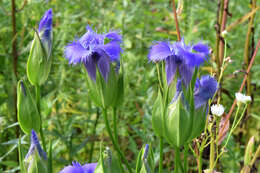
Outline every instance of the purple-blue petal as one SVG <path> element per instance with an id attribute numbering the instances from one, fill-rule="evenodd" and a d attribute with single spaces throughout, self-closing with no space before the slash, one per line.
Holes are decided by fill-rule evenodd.
<path id="1" fill-rule="evenodd" d="M 170 85 L 174 78 L 176 72 L 177 66 L 176 62 L 175 64 L 175 60 L 174 56 L 169 56 L 166 60 L 166 65 L 165 70 L 166 72 L 167 84 Z"/>
<path id="2" fill-rule="evenodd" d="M 93 58 L 89 57 L 91 58 L 85 59 L 85 61 L 83 61 L 85 67 L 88 73 L 88 74 L 93 81 L 96 81 L 96 63 Z"/>
<path id="3" fill-rule="evenodd" d="M 121 42 L 122 40 L 122 36 L 115 31 L 112 31 L 110 32 L 106 34 L 105 33 L 105 37 L 111 40 L 112 41 Z"/>
<path id="4" fill-rule="evenodd" d="M 25 158 L 28 159 L 30 155 L 31 156 L 33 154 L 35 153 L 33 152 L 38 152 L 39 156 L 43 158 L 45 160 L 47 159 L 47 155 L 46 154 L 43 150 L 39 142 L 36 132 L 32 129 L 31 132 L 31 144 L 28 152 Z"/>
<path id="5" fill-rule="evenodd" d="M 51 33 L 52 29 L 52 9 L 50 9 L 46 11 L 39 24 L 38 31 L 39 32 L 43 32 L 43 39 L 45 40 L 49 40 L 50 38 Z"/>
<path id="6" fill-rule="evenodd" d="M 106 82 L 108 79 L 108 78 L 110 70 L 110 61 L 109 57 L 102 49 L 98 49 L 97 52 L 100 56 L 100 57 L 97 63 L 97 66 L 101 74 L 105 80 Z"/>
<path id="7" fill-rule="evenodd" d="M 70 165 L 66 167 L 61 171 L 59 172 L 62 173 L 86 173 L 84 169 L 79 163 L 75 162 L 71 163 L 74 165 Z"/>
<path id="8" fill-rule="evenodd" d="M 192 78 L 194 70 L 195 69 L 185 64 L 182 64 L 179 68 L 179 73 L 180 77 L 183 82 L 185 86 L 188 86 Z"/>
<path id="9" fill-rule="evenodd" d="M 170 44 L 166 42 L 159 42 L 155 44 L 156 45 L 151 46 L 148 56 L 148 59 L 151 61 L 155 62 L 159 61 L 164 60 L 170 56 L 173 55 L 172 50 L 171 52 Z"/>
<path id="10" fill-rule="evenodd" d="M 95 169 L 96 169 L 97 163 L 91 163 L 83 165 L 83 167 L 85 171 L 85 173 L 94 173 Z"/>
<path id="11" fill-rule="evenodd" d="M 74 42 L 66 46 L 65 51 L 65 55 L 66 59 L 70 60 L 69 61 L 69 63 L 71 63 L 75 64 L 83 62 L 91 53 L 91 52 L 87 50 L 78 42 Z"/>
<path id="12" fill-rule="evenodd" d="M 195 94 L 194 95 L 195 107 L 196 109 L 202 106 L 203 105 L 207 104 L 208 100 L 213 97 L 218 88 L 218 84 L 216 80 L 212 77 L 207 75 L 208 76 L 202 76 L 199 82 L 199 88 L 196 88 Z"/>
<path id="13" fill-rule="evenodd" d="M 100 46 L 101 50 L 102 48 L 110 58 L 111 61 L 119 61 L 120 59 L 120 54 L 122 51 L 122 50 L 120 46 L 119 42 L 113 41 L 111 41 L 111 42 L 104 45 Z"/>
<path id="14" fill-rule="evenodd" d="M 196 51 L 197 52 L 204 53 L 207 57 L 210 53 L 210 47 L 207 45 L 199 42 L 199 43 L 196 44 L 192 46 L 192 49 Z"/>

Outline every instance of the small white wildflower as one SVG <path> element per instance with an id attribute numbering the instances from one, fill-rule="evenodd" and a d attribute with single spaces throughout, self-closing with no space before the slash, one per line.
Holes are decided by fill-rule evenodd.
<path id="1" fill-rule="evenodd" d="M 236 93 L 236 95 L 235 93 L 236 99 L 239 105 L 240 102 L 241 103 L 247 104 L 247 103 L 251 102 L 251 97 L 249 96 L 247 96 L 241 93 Z"/>
<path id="2" fill-rule="evenodd" d="M 212 114 L 219 117 L 223 115 L 225 107 L 224 109 L 223 105 L 219 104 L 216 104 L 211 106 L 211 110 Z"/>
<path id="3" fill-rule="evenodd" d="M 225 37 L 228 33 L 225 29 L 221 34 L 221 35 L 224 39 Z"/>

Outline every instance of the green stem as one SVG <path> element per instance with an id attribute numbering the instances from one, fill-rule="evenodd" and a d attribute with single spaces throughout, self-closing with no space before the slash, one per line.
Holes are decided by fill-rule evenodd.
<path id="1" fill-rule="evenodd" d="M 113 109 L 113 126 L 114 134 L 115 142 L 119 147 L 118 137 L 117 122 L 117 116 L 116 111 L 117 113 L 117 109 L 115 106 Z M 119 166 L 120 165 L 121 172 L 124 172 L 123 169 L 121 162 L 120 162 Z M 121 158 L 121 157 L 118 153 L 118 157 Z"/>
<path id="2" fill-rule="evenodd" d="M 113 145 L 115 149 L 120 157 L 121 158 L 122 158 L 125 163 L 126 166 L 129 172 L 132 173 L 131 167 L 130 166 L 126 158 L 115 141 L 114 137 L 113 137 L 111 129 L 109 123 L 107 115 L 107 109 L 105 108 L 103 108 L 103 115 L 105 122 L 106 128 L 107 130 Z"/>
<path id="3" fill-rule="evenodd" d="M 187 173 L 188 171 L 188 159 L 187 161 L 188 155 L 188 144 L 185 144 L 184 147 L 184 172 Z"/>
<path id="4" fill-rule="evenodd" d="M 179 173 L 179 166 L 180 156 L 180 152 L 178 147 L 174 147 L 175 156 L 174 154 L 175 158 L 174 167 L 174 173 Z"/>
<path id="5" fill-rule="evenodd" d="M 238 123 L 235 122 L 237 118 L 238 113 L 240 108 L 240 107 L 239 105 L 236 113 L 235 118 L 233 122 L 232 127 L 229 134 L 227 139 L 226 142 L 222 148 L 222 150 L 223 148 L 224 150 L 227 145 L 230 139 L 231 135 L 232 134 L 234 130 L 238 125 L 242 119 L 247 107 L 247 104 L 246 104 L 238 121 L 236 122 Z M 214 166 L 215 166 L 218 160 L 222 155 L 225 151 L 223 150 L 222 151 L 217 157 L 215 161 Z"/>
<path id="6" fill-rule="evenodd" d="M 163 171 L 163 137 L 160 137 L 160 155 L 159 168 L 159 173 L 162 173 Z"/>
<path id="7" fill-rule="evenodd" d="M 202 148 L 199 152 L 199 173 L 202 173 L 202 156 L 203 150 Z"/>
<path id="8" fill-rule="evenodd" d="M 115 106 L 113 109 L 113 125 L 114 135 L 115 141 L 117 144 L 118 145 L 119 145 L 118 141 L 118 137 L 117 124 L 117 117 L 116 112 L 117 110 Z"/>
<path id="9" fill-rule="evenodd" d="M 95 137 L 96 135 L 96 129 L 100 115 L 99 108 L 97 108 L 96 114 L 96 118 L 95 123 L 92 130 L 92 136 Z M 94 137 L 93 140 L 91 144 L 90 154 L 89 163 L 93 162 L 92 161 L 93 154 L 95 142 L 95 141 Z"/>
<path id="10" fill-rule="evenodd" d="M 40 86 L 38 85 L 35 86 L 36 96 L 36 103 L 37 107 L 40 117 L 40 134 L 42 141 L 42 143 L 44 151 L 48 151 L 46 149 L 46 144 L 45 139 L 43 134 L 42 121 L 41 108 L 40 103 L 41 95 L 40 90 Z"/>

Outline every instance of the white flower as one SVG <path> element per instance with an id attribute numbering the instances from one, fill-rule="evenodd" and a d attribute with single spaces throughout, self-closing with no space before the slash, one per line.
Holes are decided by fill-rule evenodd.
<path id="1" fill-rule="evenodd" d="M 219 104 L 216 104 L 211 106 L 211 110 L 212 114 L 218 116 L 218 117 L 222 116 L 224 112 L 224 108 L 223 105 Z"/>
<path id="2" fill-rule="evenodd" d="M 237 93 L 235 94 L 236 98 L 236 99 L 238 103 L 242 103 L 247 104 L 245 103 L 251 102 L 251 97 L 249 96 L 247 96 L 241 93 Z"/>

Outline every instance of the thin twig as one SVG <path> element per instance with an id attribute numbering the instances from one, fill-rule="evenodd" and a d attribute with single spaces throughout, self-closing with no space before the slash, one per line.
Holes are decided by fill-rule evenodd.
<path id="1" fill-rule="evenodd" d="M 174 17 L 176 28 L 178 41 L 182 40 L 181 39 L 181 37 L 179 27 L 177 15 L 176 10 L 175 4 L 175 0 L 171 1 L 173 2 L 173 9 Z"/>
<path id="2" fill-rule="evenodd" d="M 225 30 L 227 21 L 227 17 L 229 13 L 228 10 L 228 8 L 229 0 L 224 0 L 224 6 L 222 18 L 221 28 L 219 29 L 221 29 L 220 32 L 221 33 Z M 224 57 L 224 40 L 221 40 L 220 43 L 219 52 L 220 50 L 219 55 L 219 61 L 221 65 Z"/>
<path id="3" fill-rule="evenodd" d="M 244 59 L 245 67 L 243 68 L 247 69 L 249 64 L 250 58 L 250 53 L 248 53 L 252 51 L 249 51 L 250 47 L 249 49 L 250 44 L 250 40 L 252 36 L 255 37 L 252 35 L 253 31 L 255 14 L 254 12 L 253 14 L 250 18 L 249 25 L 248 23 L 248 28 L 246 38 L 244 50 Z M 246 88 L 247 91 L 247 95 L 251 96 L 251 73 L 248 73 Z M 254 11 L 256 8 L 256 0 L 251 1 L 252 9 L 251 11 Z M 250 114 L 251 106 L 251 104 L 248 104 L 247 110 L 246 117 Z M 254 49 L 254 47 L 250 48 L 253 49 Z"/>
<path id="4" fill-rule="evenodd" d="M 22 4 L 21 8 L 17 9 L 16 11 L 17 13 L 22 11 L 27 4 L 27 0 L 24 0 L 23 5 Z"/>
<path id="5" fill-rule="evenodd" d="M 246 73 L 244 77 L 243 81 L 239 90 L 239 92 L 243 92 L 242 91 L 245 85 L 248 75 L 248 73 L 249 73 L 251 69 L 257 53 L 260 46 L 260 40 L 259 38 L 256 48 L 252 57 Z M 237 101 L 235 100 L 237 99 L 235 99 L 231 108 L 228 114 L 224 124 L 221 130 L 220 131 L 219 136 L 217 137 L 221 137 L 224 130 L 233 111 L 235 107 Z"/>

